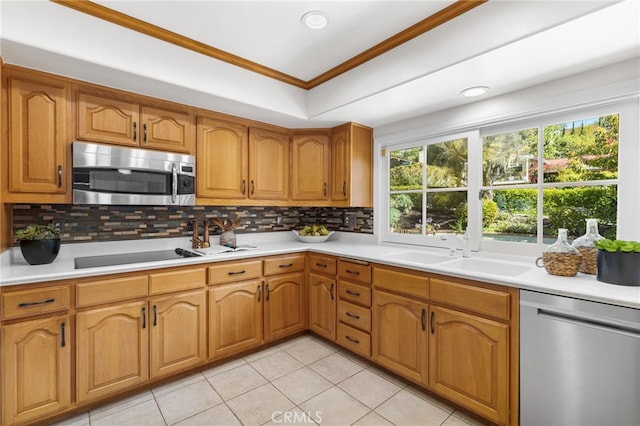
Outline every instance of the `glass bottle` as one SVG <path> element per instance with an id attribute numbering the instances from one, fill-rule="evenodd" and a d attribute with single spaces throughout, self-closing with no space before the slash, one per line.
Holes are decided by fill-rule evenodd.
<path id="1" fill-rule="evenodd" d="M 543 265 L 548 273 L 552 275 L 567 276 L 575 276 L 580 266 L 582 257 L 579 251 L 568 243 L 567 236 L 567 228 L 559 228 L 557 241 L 545 250 L 542 257 Z"/>
<path id="2" fill-rule="evenodd" d="M 573 241 L 572 245 L 579 250 L 582 256 L 582 262 L 579 271 L 587 274 L 596 275 L 597 253 L 594 243 L 605 238 L 598 233 L 598 223 L 597 219 L 586 219 L 586 233 L 582 236 Z"/>

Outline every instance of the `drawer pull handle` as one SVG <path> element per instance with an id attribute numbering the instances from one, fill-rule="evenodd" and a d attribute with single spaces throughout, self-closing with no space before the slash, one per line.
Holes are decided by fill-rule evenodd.
<path id="1" fill-rule="evenodd" d="M 228 275 L 240 275 L 246 273 L 246 270 L 240 270 L 242 271 L 237 271 L 233 272 L 235 271 L 228 272 Z"/>
<path id="2" fill-rule="evenodd" d="M 243 179 L 242 182 L 242 195 L 245 195 L 246 191 L 246 179 Z"/>
<path id="3" fill-rule="evenodd" d="M 142 329 L 145 329 L 146 327 L 146 309 L 144 306 L 142 309 Z"/>
<path id="4" fill-rule="evenodd" d="M 146 143 L 147 141 L 147 125 L 145 122 L 143 125 L 143 143 Z"/>
<path id="5" fill-rule="evenodd" d="M 41 301 L 33 302 L 24 302 L 19 304 L 18 307 L 21 308 L 32 306 L 47 304 L 55 302 L 55 299 L 53 298 L 49 298 L 51 299 L 46 299 Z"/>
<path id="6" fill-rule="evenodd" d="M 153 308 L 154 319 L 153 320 L 153 326 L 157 326 L 157 305 L 154 305 Z"/>
<path id="7" fill-rule="evenodd" d="M 63 173 L 62 166 L 60 165 L 58 165 L 57 170 L 58 184 L 58 188 L 61 188 L 62 186 L 62 177 Z"/>
<path id="8" fill-rule="evenodd" d="M 265 288 L 266 288 L 266 295 L 265 300 L 268 301 L 269 301 L 270 289 L 270 287 L 268 283 Z"/>
<path id="9" fill-rule="evenodd" d="M 346 272 L 350 274 L 357 275 L 361 274 L 360 273 L 359 271 L 354 271 L 347 269 Z"/>
<path id="10" fill-rule="evenodd" d="M 61 347 L 65 347 L 66 346 L 65 327 L 65 322 L 62 322 L 61 325 Z"/>
<path id="11" fill-rule="evenodd" d="M 424 332 L 425 329 L 425 316 L 426 312 L 424 308 L 423 308 L 421 312 L 421 327 Z"/>
<path id="12" fill-rule="evenodd" d="M 314 264 L 318 267 L 325 268 L 327 268 L 328 265 L 326 264 L 318 263 Z"/>
<path id="13" fill-rule="evenodd" d="M 133 141 L 136 141 L 137 139 L 137 123 L 135 122 L 133 122 Z"/>
<path id="14" fill-rule="evenodd" d="M 251 188 L 250 195 L 254 195 L 255 191 L 255 185 L 254 180 L 251 180 L 250 182 Z"/>
<path id="15" fill-rule="evenodd" d="M 346 293 L 350 295 L 359 297 L 361 293 L 347 289 L 346 292 Z"/>
<path id="16" fill-rule="evenodd" d="M 262 289 L 261 285 L 258 285 L 257 288 L 258 297 L 257 300 L 259 302 L 261 301 Z"/>
<path id="17" fill-rule="evenodd" d="M 435 332 L 434 324 L 435 318 L 435 312 L 433 311 L 431 311 L 430 320 L 430 328 L 431 334 L 434 334 Z"/>
<path id="18" fill-rule="evenodd" d="M 334 300 L 334 296 L 333 292 L 334 288 L 334 283 L 331 283 L 330 290 L 330 294 L 331 300 Z"/>
<path id="19" fill-rule="evenodd" d="M 281 268 L 285 268 L 292 267 L 293 265 L 293 263 L 290 263 L 286 264 L 282 264 L 278 266 Z"/>
<path id="20" fill-rule="evenodd" d="M 353 338 L 347 335 L 344 337 L 351 342 L 357 344 L 359 344 L 360 343 L 358 339 Z"/>
<path id="21" fill-rule="evenodd" d="M 348 312 L 346 312 L 346 315 L 354 319 L 359 320 L 360 318 L 360 316 L 356 314 L 352 314 Z"/>

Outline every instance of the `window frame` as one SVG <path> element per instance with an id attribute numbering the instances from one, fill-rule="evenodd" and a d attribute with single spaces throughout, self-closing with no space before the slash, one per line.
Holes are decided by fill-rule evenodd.
<path id="1" fill-rule="evenodd" d="M 491 252 L 528 256 L 536 256 L 548 246 L 542 242 L 542 221 L 538 220 L 538 241 L 534 243 L 519 243 L 486 240 L 482 239 L 480 191 L 483 187 L 482 174 L 482 138 L 489 135 L 519 130 L 531 127 L 540 128 L 539 144 L 544 137 L 542 129 L 546 126 L 577 120 L 619 113 L 619 151 L 618 178 L 614 180 L 587 181 L 595 185 L 607 185 L 614 184 L 618 186 L 617 227 L 618 238 L 627 239 L 640 239 L 640 195 L 638 191 L 640 184 L 640 124 L 638 98 L 634 98 L 594 104 L 584 107 L 575 106 L 548 113 L 538 113 L 516 119 L 493 120 L 484 123 L 480 122 L 471 128 L 449 131 L 394 141 L 386 136 L 387 141 L 382 147 L 384 152 L 467 137 L 468 143 L 468 219 L 471 247 L 472 251 Z M 381 156 L 379 163 L 380 174 L 378 194 L 380 213 L 377 218 L 380 242 L 435 247 L 447 247 L 438 237 L 422 238 L 418 239 L 389 232 L 389 196 L 390 192 L 389 171 L 389 154 Z M 546 183 L 526 184 L 538 188 L 540 198 L 545 188 L 563 186 L 582 186 L 583 182 Z M 538 202 L 538 217 L 542 217 L 542 203 Z M 540 150 L 539 157 L 544 154 Z"/>

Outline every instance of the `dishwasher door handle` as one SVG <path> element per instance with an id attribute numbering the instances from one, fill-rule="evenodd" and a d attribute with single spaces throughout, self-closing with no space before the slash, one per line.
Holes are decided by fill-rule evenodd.
<path id="1" fill-rule="evenodd" d="M 563 312 L 559 312 L 547 309 L 538 308 L 537 313 L 539 317 L 546 318 L 552 320 L 558 320 L 582 326 L 586 326 L 608 332 L 626 335 L 631 337 L 640 338 L 640 328 L 629 326 L 612 321 L 607 323 L 606 319 L 599 317 L 598 318 L 581 315 L 576 315 Z"/>

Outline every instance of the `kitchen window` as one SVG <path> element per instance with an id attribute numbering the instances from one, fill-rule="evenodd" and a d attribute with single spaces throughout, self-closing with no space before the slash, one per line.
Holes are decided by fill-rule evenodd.
<path id="1" fill-rule="evenodd" d="M 626 102 L 518 120 L 503 124 L 482 127 L 466 132 L 387 145 L 383 147 L 380 200 L 383 211 L 381 241 L 439 247 L 446 246 L 440 235 L 446 233 L 462 233 L 469 227 L 472 249 L 525 254 L 539 253 L 546 245 L 554 242 L 559 228 L 568 228 L 570 237 L 575 238 L 585 233 L 586 218 L 598 218 L 600 234 L 610 238 L 637 232 L 638 187 L 640 183 L 638 135 L 638 118 L 633 115 L 637 108 L 634 102 Z"/>

